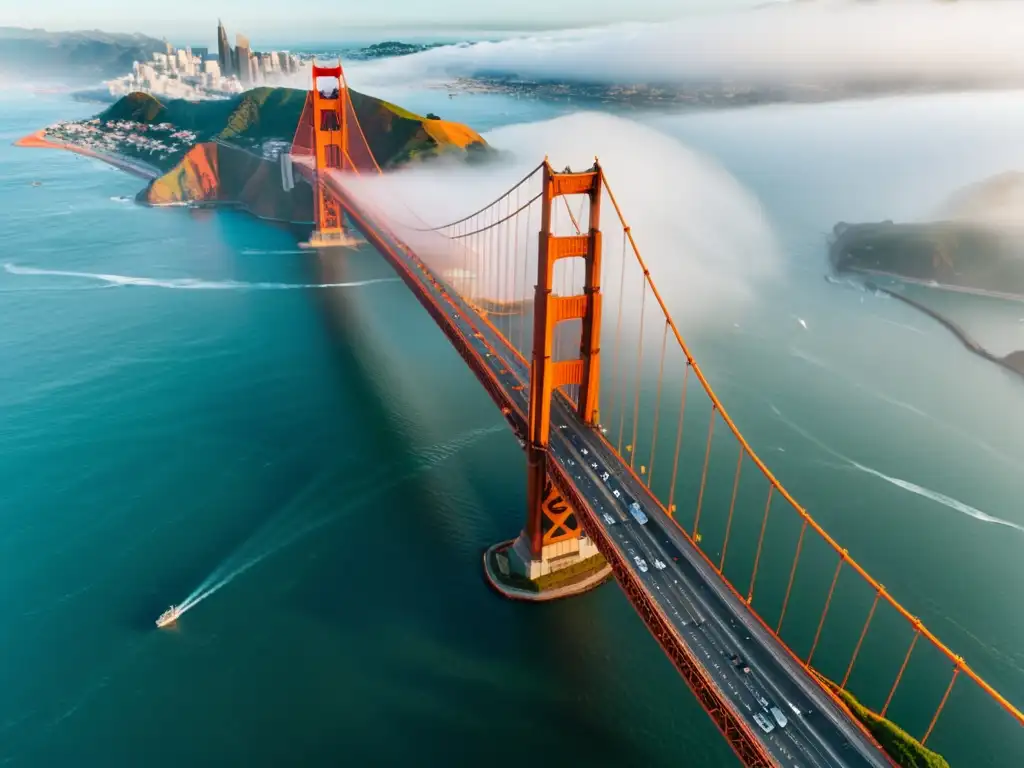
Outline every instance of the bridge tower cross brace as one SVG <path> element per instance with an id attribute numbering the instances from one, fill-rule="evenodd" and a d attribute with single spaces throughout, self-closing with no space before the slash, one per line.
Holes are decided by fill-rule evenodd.
<path id="1" fill-rule="evenodd" d="M 335 66 L 323 67 L 314 63 L 312 70 L 313 86 L 311 94 L 315 168 L 314 201 L 315 230 L 310 239 L 310 245 L 316 247 L 344 244 L 347 239 L 341 207 L 337 198 L 328 192 L 322 175 L 333 169 L 342 170 L 353 167 L 349 152 L 349 130 L 346 101 L 349 95 L 340 62 Z"/>
<path id="2" fill-rule="evenodd" d="M 535 289 L 533 343 L 530 382 L 529 429 L 527 449 L 527 523 L 517 549 L 521 559 L 529 558 L 542 573 L 550 558 L 574 556 L 575 561 L 596 553 L 580 543 L 581 528 L 575 512 L 553 487 L 548 476 L 548 452 L 552 395 L 555 390 L 569 384 L 580 384 L 577 412 L 583 422 L 596 427 L 599 421 L 598 402 L 600 381 L 601 271 L 602 242 L 600 228 L 601 191 L 603 184 L 602 169 L 596 161 L 593 168 L 581 173 L 555 173 L 548 163 L 544 164 L 537 281 Z M 585 194 L 589 197 L 589 231 L 585 234 L 562 236 L 551 233 L 552 209 L 558 197 Z M 555 262 L 565 258 L 583 258 L 585 267 L 583 294 L 571 296 L 555 296 L 553 288 Z M 562 321 L 581 320 L 580 358 L 573 360 L 552 360 L 555 327 Z"/>

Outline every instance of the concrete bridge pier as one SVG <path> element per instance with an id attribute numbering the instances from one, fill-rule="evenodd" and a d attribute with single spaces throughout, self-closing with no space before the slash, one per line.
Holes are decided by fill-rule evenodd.
<path id="1" fill-rule="evenodd" d="M 493 545 L 484 554 L 485 576 L 492 587 L 501 594 L 512 599 L 532 601 L 546 601 L 583 593 L 603 583 L 612 573 L 611 567 L 599 552 L 595 544 L 580 527 L 575 511 L 548 480 L 542 503 L 528 519 L 527 526 L 516 539 Z"/>

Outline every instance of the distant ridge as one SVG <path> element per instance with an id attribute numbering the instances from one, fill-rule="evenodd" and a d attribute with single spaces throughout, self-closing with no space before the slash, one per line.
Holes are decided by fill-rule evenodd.
<path id="1" fill-rule="evenodd" d="M 13 27 L 0 27 L 0 69 L 5 75 L 28 78 L 52 78 L 67 82 L 90 82 L 123 74 L 131 70 L 134 60 L 150 60 L 153 52 L 165 50 L 165 42 L 142 34 L 122 34 L 91 30 L 60 32 Z"/>

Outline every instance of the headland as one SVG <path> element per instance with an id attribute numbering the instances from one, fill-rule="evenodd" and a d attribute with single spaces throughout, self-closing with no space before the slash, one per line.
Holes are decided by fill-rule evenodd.
<path id="1" fill-rule="evenodd" d="M 192 102 L 177 100 L 164 102 L 144 92 L 130 93 L 91 119 L 57 123 L 16 141 L 16 146 L 64 149 L 109 163 L 150 181 L 136 198 L 141 204 L 202 207 L 223 205 L 241 208 L 267 220 L 307 225 L 312 221 L 312 190 L 303 182 L 286 189 L 282 179 L 281 155 L 288 152 L 306 101 L 306 90 L 260 87 L 226 100 Z M 430 116 L 421 116 L 372 96 L 350 91 L 351 102 L 370 148 L 382 169 L 390 170 L 444 156 L 479 162 L 495 154 L 477 132 L 465 125 Z"/>

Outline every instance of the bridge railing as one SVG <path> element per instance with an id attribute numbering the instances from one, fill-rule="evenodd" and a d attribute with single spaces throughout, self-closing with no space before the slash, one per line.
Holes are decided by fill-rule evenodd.
<path id="1" fill-rule="evenodd" d="M 978 726 L 994 740 L 1021 739 L 1024 715 L 949 648 L 833 538 L 785 488 L 744 437 L 683 338 L 608 182 L 604 177 L 602 281 L 601 420 L 603 436 L 639 482 L 647 486 L 685 536 L 770 634 L 840 703 L 848 691 L 872 712 L 900 723 L 922 742 L 931 744 L 943 711 L 952 700 L 959 716 L 970 718 L 972 702 L 993 701 L 1009 718 L 980 718 Z M 547 166 L 543 163 L 489 204 L 442 227 L 418 227 L 424 237 L 444 235 L 447 246 L 423 248 L 432 267 L 501 334 L 525 364 L 530 360 L 542 179 Z M 589 231 L 587 198 L 577 200 L 564 197 L 554 203 L 551 231 L 565 236 Z M 582 294 L 582 260 L 564 259 L 555 264 L 555 293 L 564 296 Z M 580 321 L 567 321 L 555 329 L 555 360 L 577 358 L 580 340 Z M 567 384 L 561 394 L 575 403 L 579 387 Z M 940 739 L 940 747 L 956 750 L 957 736 Z M 955 685 L 963 677 L 974 686 Z M 972 698 L 971 687 L 985 696 Z"/>
<path id="2" fill-rule="evenodd" d="M 603 192 L 612 207 L 599 222 L 589 222 L 587 200 L 581 196 L 577 210 L 568 197 L 558 198 L 549 223 L 553 234 L 581 234 L 593 227 L 603 232 L 601 432 L 637 480 L 645 484 L 689 541 L 756 618 L 838 702 L 853 688 L 861 702 L 929 742 L 947 704 L 963 691 L 956 710 L 970 717 L 972 702 L 993 701 L 1008 719 L 975 718 L 967 742 L 967 764 L 980 765 L 978 741 L 1000 744 L 1021 737 L 1024 715 L 902 605 L 795 500 L 744 438 L 684 340 L 603 172 Z M 441 227 L 411 227 L 416 236 L 435 238 L 427 263 L 501 334 L 523 363 L 529 362 L 541 212 L 541 183 L 550 169 L 546 160 L 485 207 Z M 376 175 L 382 173 L 343 80 L 343 108 L 351 131 L 346 156 L 348 170 Z M 555 293 L 568 296 L 582 293 L 583 269 L 579 259 L 565 259 L 555 264 Z M 554 338 L 555 359 L 575 359 L 579 350 L 580 322 L 561 323 Z M 295 156 L 315 154 L 309 98 L 291 149 Z M 579 387 L 567 384 L 560 394 L 575 403 Z M 970 688 L 954 685 L 962 675 L 984 699 L 971 698 Z"/>

